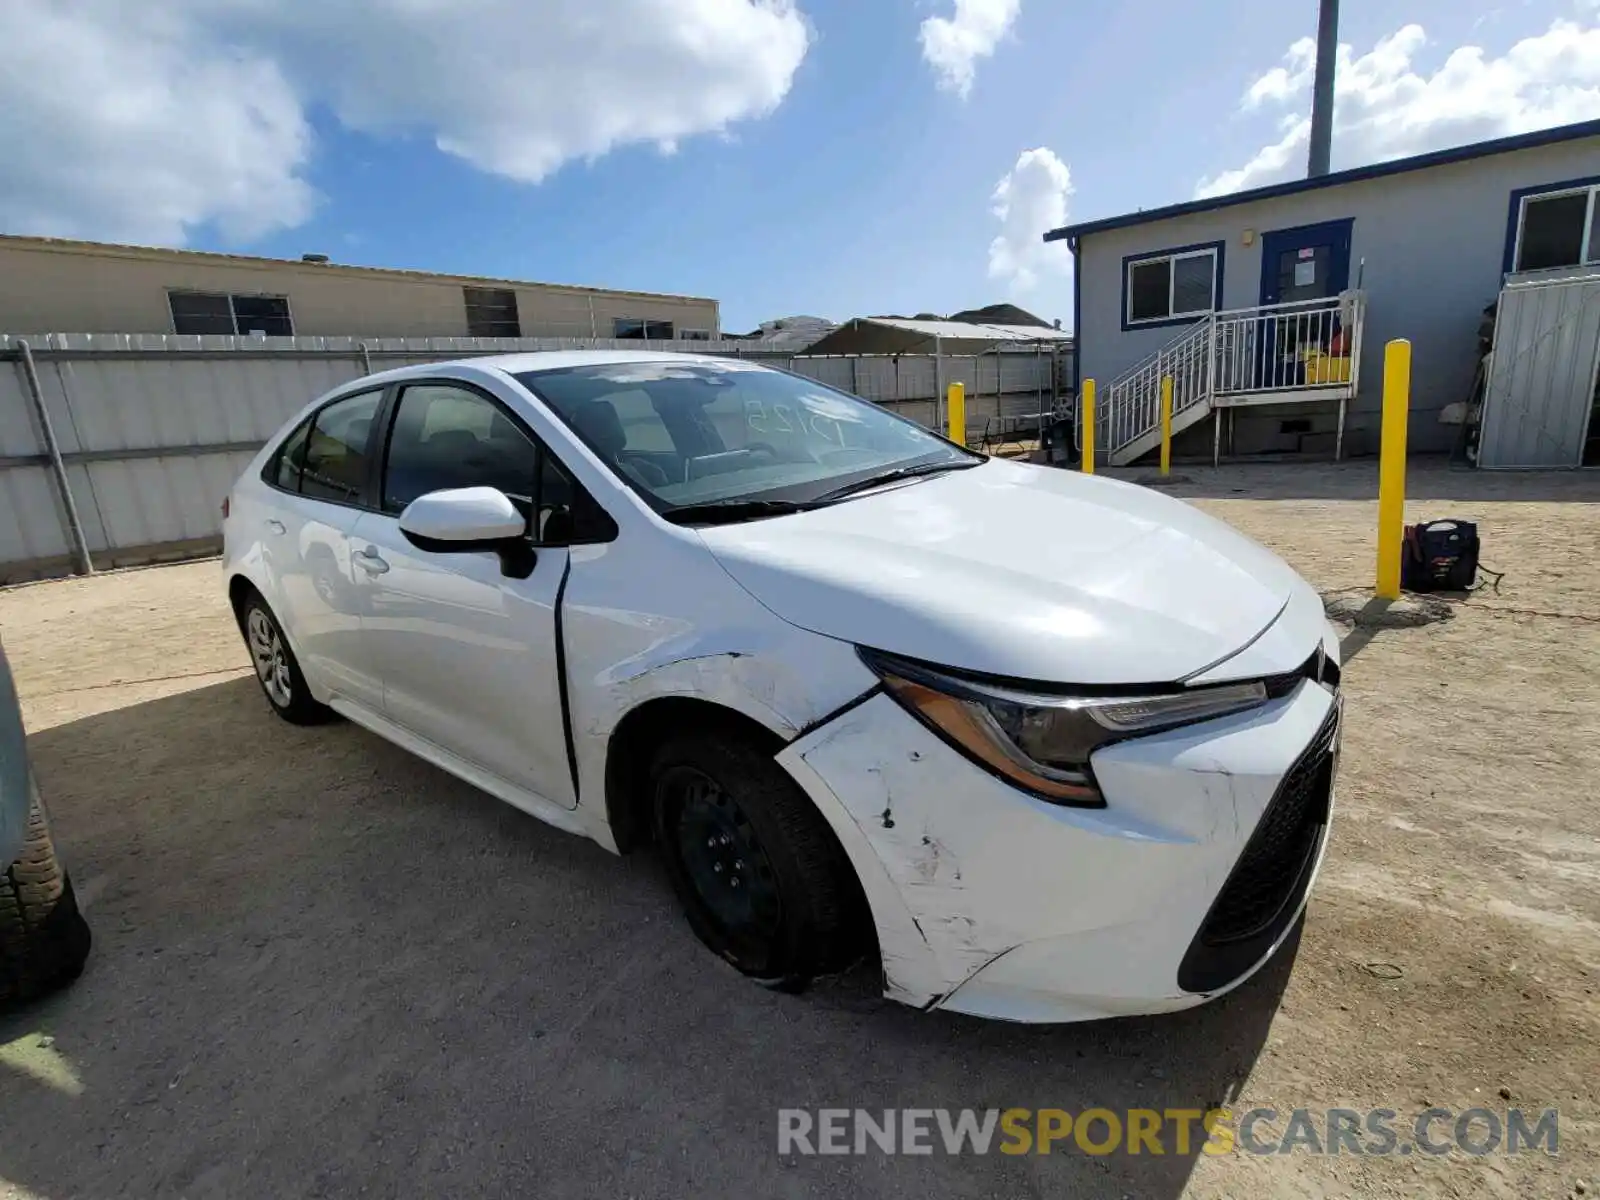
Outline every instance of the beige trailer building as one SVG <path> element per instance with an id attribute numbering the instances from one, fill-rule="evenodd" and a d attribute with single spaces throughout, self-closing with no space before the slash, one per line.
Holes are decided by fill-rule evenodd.
<path id="1" fill-rule="evenodd" d="M 707 298 L 341 265 L 311 255 L 299 261 L 191 251 L 0 235 L 0 331 L 10 335 L 48 333 L 163 333 L 402 337 L 407 336 L 548 337 L 704 340 L 721 336 L 718 303 Z"/>

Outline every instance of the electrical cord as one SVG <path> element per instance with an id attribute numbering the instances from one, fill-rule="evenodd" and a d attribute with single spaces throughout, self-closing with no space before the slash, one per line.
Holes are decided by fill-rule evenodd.
<path id="1" fill-rule="evenodd" d="M 1466 597 L 1443 594 L 1434 594 L 1435 598 L 1457 607 L 1468 607 L 1496 614 L 1570 620 L 1589 623 L 1600 623 L 1600 614 L 1578 613 L 1516 607 L 1494 603 L 1487 603 L 1473 598 L 1487 586 L 1498 596 L 1501 582 L 1506 576 L 1506 572 L 1497 572 L 1479 565 L 1480 574 L 1493 577 L 1492 582 L 1475 584 Z M 1370 586 L 1359 585 L 1322 590 L 1320 594 L 1324 597 L 1371 591 Z"/>

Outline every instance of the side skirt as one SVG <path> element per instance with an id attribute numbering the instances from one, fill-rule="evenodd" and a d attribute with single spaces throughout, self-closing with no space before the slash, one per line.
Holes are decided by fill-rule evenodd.
<path id="1" fill-rule="evenodd" d="M 568 809 L 544 797 L 520 787 L 452 753 L 364 706 L 345 697 L 335 695 L 328 700 L 329 706 L 356 724 L 389 741 L 469 784 L 563 831 L 593 837 L 589 823 L 574 809 Z"/>

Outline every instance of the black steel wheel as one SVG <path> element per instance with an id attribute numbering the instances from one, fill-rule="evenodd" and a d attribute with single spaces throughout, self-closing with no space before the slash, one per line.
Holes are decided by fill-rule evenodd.
<path id="1" fill-rule="evenodd" d="M 729 939 L 741 949 L 740 958 L 756 967 L 768 953 L 782 922 L 782 902 L 773 868 L 746 814 L 717 781 L 695 766 L 677 764 L 664 771 L 657 784 L 662 803 L 672 812 L 677 856 L 696 898 Z"/>
<path id="2" fill-rule="evenodd" d="M 862 947 L 863 909 L 854 875 L 840 847 L 815 807 L 772 759 L 733 735 L 698 734 L 673 737 L 656 752 L 651 777 L 655 830 L 669 875 L 694 931 L 708 947 L 746 974 L 775 987 L 798 991 L 818 974 L 845 966 Z"/>

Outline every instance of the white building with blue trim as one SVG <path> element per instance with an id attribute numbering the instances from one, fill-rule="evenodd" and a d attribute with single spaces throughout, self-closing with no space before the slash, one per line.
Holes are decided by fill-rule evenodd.
<path id="1" fill-rule="evenodd" d="M 1177 453 L 1371 454 L 1377 449 L 1383 346 L 1392 338 L 1408 338 L 1413 346 L 1410 447 L 1422 452 L 1450 450 L 1459 429 L 1439 422 L 1440 412 L 1473 396 L 1480 361 L 1479 330 L 1509 277 L 1583 269 L 1600 261 L 1600 121 L 1592 121 L 1065 227 L 1045 236 L 1067 242 L 1075 257 L 1074 306 L 1078 378 L 1096 380 L 1100 451 L 1114 462 L 1130 462 L 1149 452 L 1159 441 L 1160 379 L 1173 378 Z M 1588 383 L 1592 395 L 1595 365 L 1587 363 Z"/>

